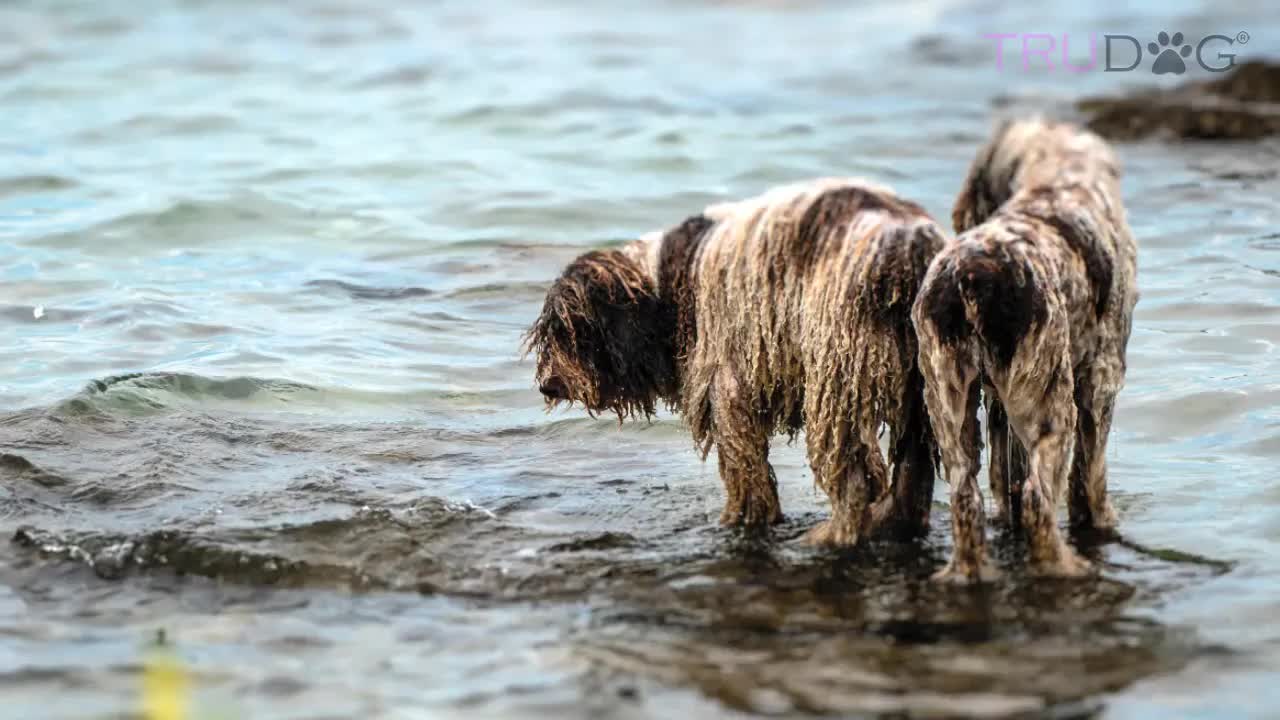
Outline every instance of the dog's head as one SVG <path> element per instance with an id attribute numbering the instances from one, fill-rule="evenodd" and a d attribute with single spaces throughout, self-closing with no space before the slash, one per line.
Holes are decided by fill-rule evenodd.
<path id="1" fill-rule="evenodd" d="M 621 419 L 637 415 L 652 416 L 657 398 L 670 397 L 675 385 L 675 364 L 670 313 L 663 306 L 653 282 L 637 261 L 620 251 L 593 251 L 576 258 L 549 289 L 541 313 L 525 337 L 525 350 L 537 356 L 536 380 L 549 408 L 562 403 L 580 403 L 589 413 L 613 412 Z"/>

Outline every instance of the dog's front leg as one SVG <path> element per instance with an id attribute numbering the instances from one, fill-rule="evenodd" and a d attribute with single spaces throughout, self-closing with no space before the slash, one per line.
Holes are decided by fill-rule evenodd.
<path id="1" fill-rule="evenodd" d="M 726 491 L 726 501 L 720 520 L 723 525 L 762 526 L 782 521 L 782 515 L 774 472 L 768 461 L 769 437 L 757 407 L 731 369 L 723 366 L 717 370 L 711 394 L 713 425 L 712 439 L 717 450 L 720 475 Z"/>

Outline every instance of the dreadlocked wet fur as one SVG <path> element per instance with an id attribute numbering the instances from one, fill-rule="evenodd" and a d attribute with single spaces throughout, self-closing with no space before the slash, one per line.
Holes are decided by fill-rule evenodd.
<path id="1" fill-rule="evenodd" d="M 890 190 L 859 180 L 825 179 L 778 188 L 749 200 L 717 205 L 665 232 L 652 234 L 621 249 L 585 253 L 570 264 L 549 290 L 541 313 L 527 334 L 526 346 L 537 358 L 536 382 L 549 405 L 579 403 L 589 412 L 649 418 L 660 403 L 681 412 L 703 457 L 715 449 L 726 494 L 722 524 L 762 526 L 782 519 L 775 477 L 768 460 L 770 437 L 805 430 L 807 455 L 817 483 L 831 499 L 831 517 L 809 532 L 813 543 L 849 545 L 884 527 L 909 536 L 927 528 L 937 451 L 927 418 L 910 311 L 931 259 L 945 245 L 941 229 L 919 206 L 896 197 Z M 882 456 L 877 439 L 883 426 L 889 429 L 889 457 Z"/>
<path id="2" fill-rule="evenodd" d="M 990 451 L 989 482 L 999 520 L 1026 534 L 1033 570 L 1045 575 L 1079 575 L 1091 568 L 1065 541 L 1056 524 L 1055 507 L 1069 490 L 1070 522 L 1076 529 L 1109 532 L 1117 520 L 1107 497 L 1105 450 L 1117 395 L 1123 385 L 1126 349 L 1136 299 L 1136 247 L 1121 202 L 1118 161 L 1100 138 L 1066 124 L 1030 120 L 1005 124 L 975 159 L 952 215 L 958 238 L 935 258 L 913 309 L 928 407 L 950 489 L 954 550 L 941 578 L 968 582 L 991 576 L 984 545 L 983 502 L 976 478 L 981 444 L 976 410 L 981 396 L 986 402 Z"/>

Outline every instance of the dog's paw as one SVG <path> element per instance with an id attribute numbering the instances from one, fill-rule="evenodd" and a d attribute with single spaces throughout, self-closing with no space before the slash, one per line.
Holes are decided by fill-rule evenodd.
<path id="1" fill-rule="evenodd" d="M 858 533 L 844 524 L 838 524 L 829 519 L 819 523 L 808 531 L 803 537 L 803 542 L 808 545 L 816 547 L 854 547 L 860 539 Z"/>
<path id="2" fill-rule="evenodd" d="M 1097 568 L 1073 549 L 1068 546 L 1064 545 L 1055 559 L 1034 562 L 1031 566 L 1032 573 L 1036 576 L 1068 579 L 1089 577 L 1097 574 Z"/>
<path id="3" fill-rule="evenodd" d="M 1118 530 L 1118 521 L 1114 509 L 1109 500 L 1105 500 L 1100 511 L 1088 514 L 1083 517 L 1073 517 L 1069 529 L 1071 538 L 1081 547 L 1094 547 L 1121 540 L 1121 536 Z"/>
<path id="4" fill-rule="evenodd" d="M 1012 511 L 1008 502 L 1000 502 L 998 501 L 994 509 L 988 516 L 992 525 L 999 528 L 1016 530 L 1018 527 L 1014 520 Z"/>
<path id="5" fill-rule="evenodd" d="M 725 507 L 721 514 L 719 521 L 723 527 L 766 527 L 784 522 L 785 517 L 779 507 L 765 503 L 749 503 L 743 506 Z"/>
<path id="6" fill-rule="evenodd" d="M 1091 529 L 1095 532 L 1105 535 L 1115 534 L 1118 523 L 1118 519 L 1114 508 L 1109 499 L 1104 501 L 1102 510 L 1094 516 Z"/>
<path id="7" fill-rule="evenodd" d="M 958 585 L 973 585 L 993 582 L 1001 578 L 1001 571 L 987 561 L 979 563 L 958 563 L 953 559 L 948 565 L 931 576 L 931 582 Z"/>

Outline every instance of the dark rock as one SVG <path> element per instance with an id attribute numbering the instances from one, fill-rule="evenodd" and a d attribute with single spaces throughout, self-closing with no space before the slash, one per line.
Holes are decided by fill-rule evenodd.
<path id="1" fill-rule="evenodd" d="M 1082 99 L 1076 108 L 1086 115 L 1088 128 L 1109 139 L 1128 140 L 1161 134 L 1183 139 L 1252 140 L 1280 134 L 1280 64 L 1255 61 L 1242 64 L 1225 76 L 1207 81 L 1189 82 L 1171 90 L 1139 92 L 1125 97 L 1097 97 Z"/>

